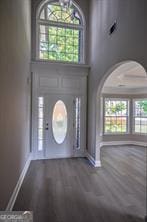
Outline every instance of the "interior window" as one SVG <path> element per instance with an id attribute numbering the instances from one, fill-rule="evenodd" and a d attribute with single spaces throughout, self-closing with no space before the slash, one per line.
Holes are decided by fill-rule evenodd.
<path id="1" fill-rule="evenodd" d="M 147 134 L 147 99 L 140 99 L 138 100 L 134 100 L 134 132 L 137 133 L 143 134 Z"/>
<path id="2" fill-rule="evenodd" d="M 104 120 L 104 133 L 108 134 L 127 133 L 128 131 L 128 119 L 129 115 L 128 108 L 128 100 L 114 99 L 112 99 L 106 98 L 104 102 L 104 111 L 105 109 L 104 115 L 105 113 Z"/>

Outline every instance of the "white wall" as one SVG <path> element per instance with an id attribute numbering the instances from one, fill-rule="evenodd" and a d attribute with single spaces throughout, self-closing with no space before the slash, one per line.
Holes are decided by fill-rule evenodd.
<path id="1" fill-rule="evenodd" d="M 30 150 L 29 141 L 29 127 L 30 105 L 30 87 L 27 81 L 30 74 L 30 4 L 29 0 L 1 0 L 0 3 L 0 210 L 4 210 L 7 204 L 24 166 Z"/>
<path id="2" fill-rule="evenodd" d="M 146 0 L 91 0 L 90 36 L 90 58 L 91 72 L 89 76 L 88 95 L 88 115 L 88 150 L 91 155 L 99 161 L 100 156 L 100 152 L 99 145 L 101 139 L 100 134 L 100 91 L 100 89 L 98 93 L 98 88 L 102 86 L 101 81 L 105 75 L 111 73 L 115 65 L 124 61 L 136 61 L 143 65 L 147 69 L 147 59 L 145 47 L 146 43 L 146 25 L 146 14 L 147 7 Z M 116 19 L 118 24 L 117 30 L 111 37 L 109 34 L 109 28 Z"/>

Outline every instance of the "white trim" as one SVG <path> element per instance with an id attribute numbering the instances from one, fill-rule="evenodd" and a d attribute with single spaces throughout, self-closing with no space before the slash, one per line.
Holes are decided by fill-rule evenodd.
<path id="1" fill-rule="evenodd" d="M 51 20 L 38 19 L 38 24 L 41 25 L 48 25 L 49 27 L 49 25 L 54 27 L 65 28 L 66 25 L 66 28 L 70 28 L 71 29 L 83 31 L 84 27 L 83 29 L 83 25 L 77 25 L 69 23 L 58 22 L 50 21 Z"/>
<path id="2" fill-rule="evenodd" d="M 84 64 L 76 63 L 66 62 L 66 63 L 62 61 L 56 61 L 44 60 L 38 59 L 40 60 L 35 60 L 33 61 L 32 59 L 31 64 L 32 67 L 39 65 L 42 66 L 49 66 L 57 68 L 59 67 L 59 68 L 63 67 L 72 69 L 70 68 L 77 68 L 87 70 L 89 71 L 90 69 L 90 65 L 88 64 Z"/>
<path id="3" fill-rule="evenodd" d="M 100 144 L 100 148 L 103 146 L 112 146 L 115 145 L 113 146 L 118 145 L 135 145 L 147 147 L 147 142 L 135 141 L 107 141 L 105 142 L 101 142 Z"/>
<path id="4" fill-rule="evenodd" d="M 47 157 L 35 157 L 35 156 L 31 159 L 34 160 L 51 160 L 55 159 L 53 160 L 58 159 L 64 159 L 79 158 L 85 158 L 85 156 L 82 152 L 81 154 L 68 155 L 68 156 L 63 155 L 59 155 Z"/>
<path id="5" fill-rule="evenodd" d="M 137 95 L 142 95 L 147 93 L 147 89 L 146 87 L 136 88 L 127 88 L 123 87 L 125 88 L 117 87 L 104 87 L 102 91 L 102 94 L 111 94 L 115 95 L 114 94 L 118 95 L 122 94 L 120 95 L 130 95 L 135 96 L 135 95 L 139 96 Z"/>
<path id="6" fill-rule="evenodd" d="M 23 170 L 16 185 L 11 197 L 6 208 L 6 211 L 12 211 L 14 205 L 19 192 L 21 187 L 26 174 L 30 165 L 32 159 L 32 155 L 30 154 L 27 160 Z"/>
<path id="7" fill-rule="evenodd" d="M 87 158 L 94 167 L 101 167 L 101 162 L 99 159 L 99 161 L 94 159 L 88 152 L 86 152 L 86 156 Z"/>

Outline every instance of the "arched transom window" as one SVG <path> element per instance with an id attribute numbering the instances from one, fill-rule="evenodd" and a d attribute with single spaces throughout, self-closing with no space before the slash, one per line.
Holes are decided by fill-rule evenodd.
<path id="1" fill-rule="evenodd" d="M 83 17 L 80 11 L 74 3 L 69 8 L 65 9 L 60 6 L 59 2 L 52 1 L 47 1 L 40 9 L 37 18 L 38 34 L 37 38 L 38 52 L 38 59 L 45 60 L 62 61 L 66 62 L 83 63 L 84 61 L 83 57 L 84 55 L 83 44 L 84 30 Z"/>

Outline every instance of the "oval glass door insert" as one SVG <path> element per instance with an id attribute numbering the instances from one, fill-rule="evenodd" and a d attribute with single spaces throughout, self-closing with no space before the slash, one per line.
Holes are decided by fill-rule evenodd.
<path id="1" fill-rule="evenodd" d="M 55 140 L 58 144 L 62 144 L 64 142 L 67 132 L 67 110 L 65 105 L 63 101 L 59 100 L 55 105 L 53 111 L 52 121 L 52 125 L 53 135 Z"/>

